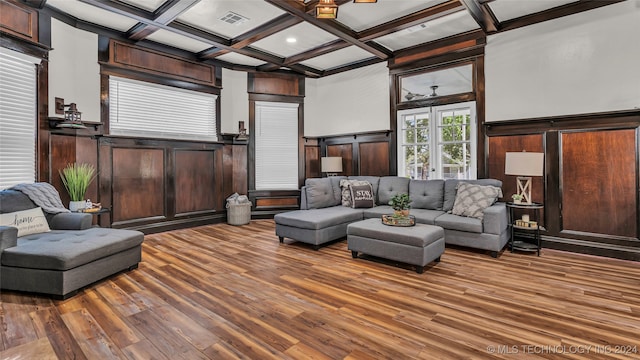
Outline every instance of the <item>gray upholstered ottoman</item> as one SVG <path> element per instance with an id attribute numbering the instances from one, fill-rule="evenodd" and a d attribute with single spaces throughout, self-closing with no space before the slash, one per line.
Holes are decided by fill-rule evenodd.
<path id="1" fill-rule="evenodd" d="M 383 258 L 415 265 L 417 273 L 423 273 L 425 265 L 433 261 L 439 262 L 441 256 L 445 250 L 444 231 L 441 227 L 430 225 L 420 224 L 410 227 L 387 226 L 379 219 L 369 219 L 349 224 L 347 228 L 347 235 L 348 249 L 352 251 L 353 258 L 357 258 L 358 252 Z"/>

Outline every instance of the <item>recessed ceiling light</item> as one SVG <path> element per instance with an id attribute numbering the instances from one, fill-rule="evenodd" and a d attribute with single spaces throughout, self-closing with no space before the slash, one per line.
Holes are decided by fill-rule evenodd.
<path id="1" fill-rule="evenodd" d="M 286 42 L 291 43 L 296 43 L 297 41 L 297 39 L 293 37 L 288 37 L 286 40 Z"/>

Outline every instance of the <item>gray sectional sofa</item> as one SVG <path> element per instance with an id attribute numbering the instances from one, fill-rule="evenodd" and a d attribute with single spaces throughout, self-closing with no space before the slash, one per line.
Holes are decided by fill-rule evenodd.
<path id="1" fill-rule="evenodd" d="M 387 204 L 394 195 L 401 193 L 408 193 L 412 201 L 410 214 L 415 216 L 417 223 L 440 226 L 444 229 L 446 244 L 458 245 L 490 251 L 495 258 L 509 241 L 507 210 L 504 203 L 498 202 L 484 210 L 482 219 L 450 214 L 453 208 L 459 182 L 463 182 L 480 185 L 502 186 L 502 182 L 494 179 L 466 180 L 412 180 L 407 178 L 392 176 L 382 177 L 356 176 L 354 177 L 334 177 L 307 179 L 301 191 L 301 209 L 278 214 L 274 218 L 276 225 L 276 234 L 282 243 L 287 238 L 313 245 L 317 250 L 322 244 L 345 237 L 349 223 L 371 218 L 379 218 L 384 214 L 393 214 L 393 209 Z M 371 183 L 376 206 L 369 208 L 354 208 L 341 206 L 341 179 L 358 180 L 365 180 Z"/>
<path id="2" fill-rule="evenodd" d="M 145 234 L 138 231 L 92 227 L 92 214 L 66 212 L 53 214 L 44 212 L 50 231 L 25 235 L 18 237 L 18 229 L 13 226 L 0 226 L 0 289 L 41 293 L 64 299 L 74 295 L 79 289 L 120 271 L 136 268 L 141 260 L 141 245 Z M 0 214 L 12 214 L 16 212 L 32 209 L 37 207 L 27 195 L 15 190 L 2 190 L 0 194 Z"/>

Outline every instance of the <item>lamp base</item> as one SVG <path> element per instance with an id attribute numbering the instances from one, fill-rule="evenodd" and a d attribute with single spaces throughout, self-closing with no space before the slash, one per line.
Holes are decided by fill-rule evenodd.
<path id="1" fill-rule="evenodd" d="M 517 194 L 522 196 L 522 202 L 528 204 L 532 204 L 531 197 L 532 177 L 524 177 L 518 176 L 517 179 Z"/>

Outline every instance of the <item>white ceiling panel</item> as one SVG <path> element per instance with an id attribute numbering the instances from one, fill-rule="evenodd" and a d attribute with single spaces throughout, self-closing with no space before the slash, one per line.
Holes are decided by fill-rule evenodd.
<path id="1" fill-rule="evenodd" d="M 418 25 L 375 39 L 376 42 L 388 48 L 393 51 L 432 41 L 473 30 L 479 29 L 478 25 L 470 15 L 465 11 L 460 11 L 453 14 Z"/>
<path id="2" fill-rule="evenodd" d="M 253 43 L 251 46 L 274 54 L 283 57 L 288 57 L 309 50 L 339 38 L 315 26 L 308 23 L 300 23 L 300 24 L 290 27 L 273 35 Z M 290 38 L 297 40 L 292 43 L 286 40 Z"/>
<path id="3" fill-rule="evenodd" d="M 355 46 L 351 46 L 346 48 L 329 53 L 303 62 L 302 64 L 318 69 L 324 70 L 333 68 L 354 62 L 367 59 L 372 57 L 372 54 Z"/>
<path id="4" fill-rule="evenodd" d="M 542 11 L 569 3 L 576 2 L 576 0 L 497 0 L 489 3 L 489 6 L 496 16 L 499 21 L 503 21 L 523 16 Z"/>
<path id="5" fill-rule="evenodd" d="M 236 64 L 251 66 L 258 66 L 263 64 L 266 62 L 259 60 L 241 54 L 233 53 L 228 53 L 215 58 L 217 59 L 231 63 Z"/>
<path id="6" fill-rule="evenodd" d="M 202 0 L 178 17 L 178 20 L 195 27 L 229 38 L 233 38 L 275 18 L 283 14 L 283 11 L 269 4 L 262 0 Z M 219 20 L 230 12 L 234 13 L 248 19 L 246 22 L 232 24 Z"/>
<path id="7" fill-rule="evenodd" d="M 79 19 L 95 24 L 107 27 L 113 29 L 125 32 L 138 23 L 131 18 L 116 14 L 110 12 L 81 2 L 77 0 L 49 0 L 46 4 L 55 8 Z"/>
<path id="8" fill-rule="evenodd" d="M 162 5 L 165 1 L 166 0 L 119 0 L 123 2 L 142 9 L 152 12 L 154 11 Z"/>
<path id="9" fill-rule="evenodd" d="M 147 37 L 147 39 L 153 41 L 165 44 L 181 49 L 193 52 L 197 52 L 196 53 L 209 48 L 213 46 L 204 42 L 197 40 L 165 30 L 160 29 Z"/>
<path id="10" fill-rule="evenodd" d="M 379 0 L 375 3 L 357 3 L 349 2 L 339 7 L 337 21 L 351 28 L 356 31 L 361 31 L 384 23 L 395 19 L 436 5 L 445 2 L 442 0 Z"/>

